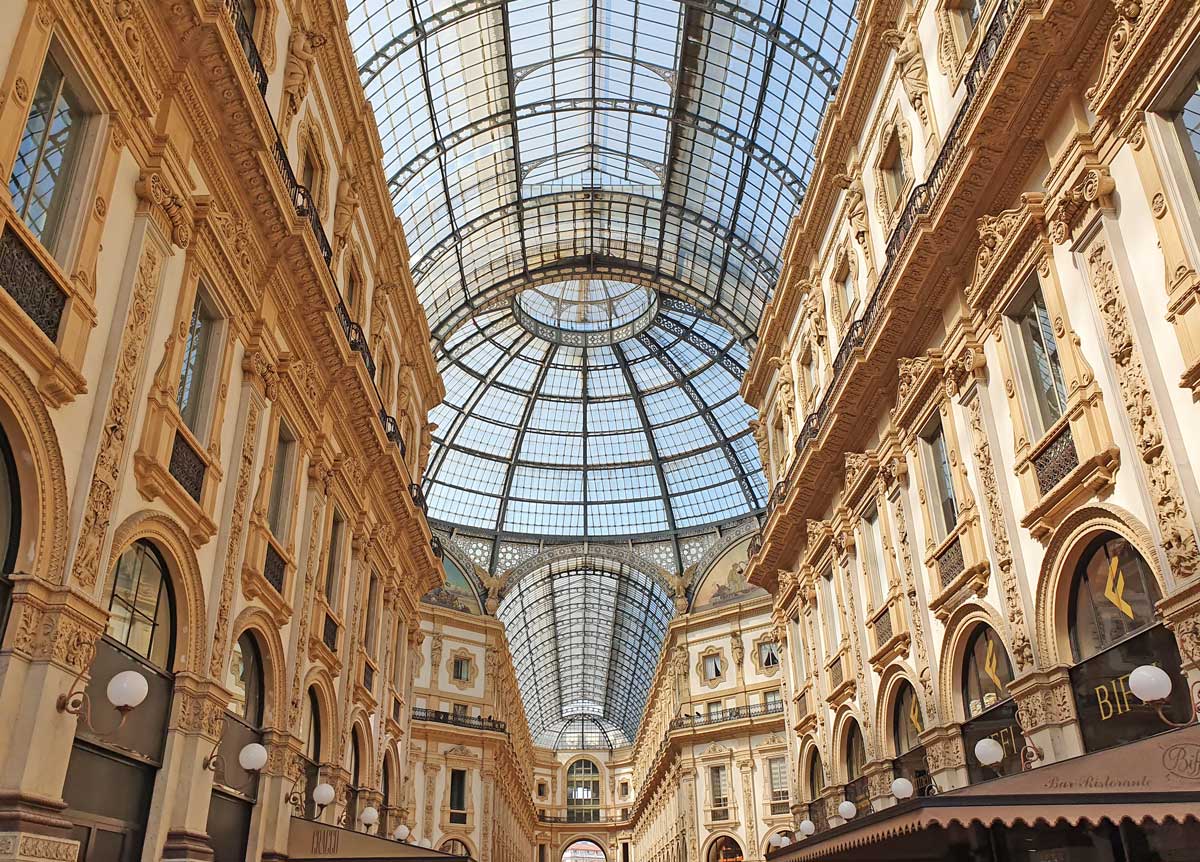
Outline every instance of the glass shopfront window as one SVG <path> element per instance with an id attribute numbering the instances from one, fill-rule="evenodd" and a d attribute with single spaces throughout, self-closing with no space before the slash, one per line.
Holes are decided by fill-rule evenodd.
<path id="1" fill-rule="evenodd" d="M 14 571 L 19 544 L 21 512 L 19 482 L 14 458 L 7 436 L 0 426 L 0 641 L 5 631 L 11 602 L 11 587 L 10 574 Z"/>
<path id="2" fill-rule="evenodd" d="M 996 770 L 981 765 L 973 755 L 975 744 L 984 737 L 992 737 L 1000 743 L 1004 752 L 1004 758 L 998 768 L 1004 775 L 1020 770 L 1024 738 L 1017 723 L 1016 706 L 1007 689 L 1014 676 L 1007 651 L 995 631 L 987 624 L 980 624 L 971 635 L 967 647 L 963 670 L 962 705 L 965 721 L 962 731 L 969 776 L 972 783 L 996 777 Z"/>
<path id="3" fill-rule="evenodd" d="M 1069 671 L 1081 733 L 1086 750 L 1092 751 L 1122 744 L 1165 730 L 1155 708 L 1144 704 L 1128 690 L 1128 674 L 1139 665 L 1158 665 L 1181 684 L 1173 685 L 1168 715 L 1184 721 L 1191 711 L 1188 687 L 1184 685 L 1179 652 L 1173 636 L 1160 623 L 1153 610 L 1161 595 L 1150 567 L 1134 547 L 1114 533 L 1105 533 L 1090 543 L 1081 556 L 1074 573 L 1068 610 L 1068 630 L 1076 665 Z"/>
<path id="4" fill-rule="evenodd" d="M 895 746 L 894 774 L 898 777 L 905 777 L 912 782 L 917 795 L 928 795 L 933 784 L 927 765 L 924 747 L 918 736 L 924 729 L 924 720 L 913 686 L 905 681 L 898 695 L 893 716 L 893 735 Z"/>
<path id="5" fill-rule="evenodd" d="M 866 758 L 864 741 L 859 725 L 855 721 L 849 728 L 846 741 L 845 764 L 847 782 L 844 788 L 845 798 L 856 806 L 860 814 L 871 812 L 867 777 L 864 773 Z"/>

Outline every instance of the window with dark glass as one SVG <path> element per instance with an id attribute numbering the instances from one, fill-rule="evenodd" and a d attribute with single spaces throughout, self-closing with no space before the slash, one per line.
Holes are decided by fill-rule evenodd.
<path id="1" fill-rule="evenodd" d="M 966 718 L 973 718 L 1010 697 L 1008 686 L 1013 681 L 1013 673 L 1006 649 L 993 629 L 986 625 L 980 625 L 972 634 L 968 645 L 963 674 L 963 705 Z"/>
<path id="2" fill-rule="evenodd" d="M 887 590 L 881 562 L 881 536 L 878 510 L 873 508 L 864 515 L 862 522 L 862 563 L 870 588 L 872 602 L 876 608 L 881 607 L 887 595 Z"/>
<path id="3" fill-rule="evenodd" d="M 866 760 L 864 739 L 857 722 L 852 722 L 848 731 L 845 748 L 845 766 L 847 783 L 844 790 L 846 799 L 854 803 L 860 811 L 869 810 L 870 804 L 868 796 L 867 781 L 864 771 Z"/>
<path id="4" fill-rule="evenodd" d="M 261 657 L 256 640 L 251 633 L 247 632 L 242 634 L 234 644 L 231 654 L 226 686 L 230 692 L 229 711 L 254 727 L 261 727 L 263 710 L 263 673 Z"/>
<path id="5" fill-rule="evenodd" d="M 86 115 L 81 102 L 62 69 L 52 56 L 48 55 L 31 102 L 30 111 L 21 137 L 9 182 L 9 190 L 15 211 L 47 248 L 54 248 L 65 217 L 73 179 L 82 146 Z"/>
<path id="6" fill-rule="evenodd" d="M 296 438 L 285 422 L 281 420 L 277 432 L 275 454 L 268 505 L 267 520 L 272 533 L 277 538 L 282 538 L 287 532 L 291 510 L 291 502 L 289 498 L 292 482 L 293 464 L 295 456 Z"/>
<path id="7" fill-rule="evenodd" d="M 335 506 L 332 514 L 329 540 L 326 559 L 326 571 L 324 593 L 327 602 L 330 607 L 336 609 L 337 605 L 344 539 L 345 527 L 345 520 L 340 510 Z"/>
<path id="8" fill-rule="evenodd" d="M 376 658 L 378 650 L 377 637 L 379 623 L 378 619 L 379 587 L 379 577 L 373 573 L 369 581 L 367 600 L 364 639 L 366 651 L 372 658 Z"/>
<path id="9" fill-rule="evenodd" d="M 771 712 L 782 709 L 782 697 L 779 689 L 769 689 L 763 693 L 763 702 L 768 712 Z"/>
<path id="10" fill-rule="evenodd" d="M 770 792 L 770 814 L 775 815 L 787 814 L 790 807 L 790 796 L 786 757 L 774 757 L 769 759 L 767 763 Z"/>
<path id="11" fill-rule="evenodd" d="M 600 769 L 592 760 L 580 759 L 571 764 L 567 772 L 567 822 L 598 822 L 600 818 Z"/>
<path id="12" fill-rule="evenodd" d="M 310 688 L 308 692 L 305 734 L 305 746 L 304 753 L 306 758 L 315 763 L 319 762 L 321 749 L 321 730 L 319 701 L 315 689 Z"/>
<path id="13" fill-rule="evenodd" d="M 889 201 L 892 207 L 896 207 L 902 196 L 906 192 L 909 179 L 908 172 L 898 133 L 893 133 L 890 137 L 884 151 L 882 162 L 883 170 L 887 181 Z"/>
<path id="14" fill-rule="evenodd" d="M 467 820 L 466 807 L 466 784 L 467 772 L 462 769 L 451 769 L 450 801 L 450 823 L 465 824 Z"/>
<path id="15" fill-rule="evenodd" d="M 10 607 L 12 586 L 9 573 L 14 572 L 20 539 L 21 509 L 19 479 L 13 454 L 8 437 L 0 426 L 0 640 L 5 630 Z"/>
<path id="16" fill-rule="evenodd" d="M 183 358 L 177 395 L 177 403 L 182 419 L 189 429 L 202 443 L 206 442 L 206 434 L 202 428 L 209 408 L 211 386 L 214 375 L 212 369 L 212 357 L 219 317 L 207 299 L 202 285 L 197 291 L 183 348 Z"/>
<path id="17" fill-rule="evenodd" d="M 466 682 L 470 682 L 470 662 L 468 658 L 464 657 L 456 657 L 453 661 L 452 669 L 453 679 L 457 681 Z"/>
<path id="18" fill-rule="evenodd" d="M 924 750 L 919 735 L 924 729 L 924 720 L 914 687 L 906 682 L 901 687 L 896 699 L 892 722 L 895 756 L 894 770 L 896 775 L 911 780 L 918 794 L 925 794 L 931 785 Z"/>
<path id="19" fill-rule="evenodd" d="M 173 630 L 173 608 L 166 566 L 159 552 L 147 542 L 138 541 L 121 555 L 117 563 L 109 604 L 107 635 L 160 668 L 166 669 L 170 667 Z"/>
<path id="20" fill-rule="evenodd" d="M 714 821 L 728 820 L 730 816 L 729 806 L 730 802 L 726 765 L 709 766 L 711 796 L 712 800 L 712 817 Z"/>
<path id="21" fill-rule="evenodd" d="M 1069 633 L 1075 661 L 1082 662 L 1138 632 L 1157 623 L 1154 608 L 1160 596 L 1154 576 L 1141 555 L 1125 539 L 1108 532 L 1092 542 L 1084 552 L 1078 563 L 1072 588 L 1069 610 Z"/>
<path id="22" fill-rule="evenodd" d="M 777 667 L 779 664 L 779 656 L 778 645 L 772 641 L 759 643 L 759 660 L 763 668 Z"/>
<path id="23" fill-rule="evenodd" d="M 932 508 L 934 525 L 940 539 L 944 539 L 957 524 L 957 503 L 953 485 L 949 455 L 943 427 L 940 418 L 935 418 L 931 427 L 922 437 L 926 447 L 928 472 L 934 504 Z"/>
<path id="24" fill-rule="evenodd" d="M 458 703 L 454 703 L 452 706 L 452 715 L 457 718 L 463 718 L 467 717 L 467 712 L 468 708 L 466 704 Z"/>
<path id="25" fill-rule="evenodd" d="M 1040 287 L 1035 291 L 1011 317 L 1020 334 L 1021 351 L 1025 374 L 1037 408 L 1035 419 L 1039 434 L 1044 433 L 1064 414 L 1066 407 L 1066 388 L 1051 319 Z"/>

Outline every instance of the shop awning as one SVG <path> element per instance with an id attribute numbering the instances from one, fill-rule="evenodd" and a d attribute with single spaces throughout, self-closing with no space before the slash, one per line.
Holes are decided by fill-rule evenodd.
<path id="1" fill-rule="evenodd" d="M 469 862 L 470 857 L 446 853 L 297 817 L 292 816 L 288 844 L 288 856 L 291 862 L 315 862 L 319 860 L 353 860 L 357 862 L 383 862 L 387 860 L 424 860 L 428 862 Z"/>
<path id="2" fill-rule="evenodd" d="M 770 862 L 834 862 L 838 860 L 875 858 L 867 848 L 883 849 L 879 842 L 889 842 L 886 858 L 905 859 L 901 845 L 920 842 L 922 832 L 975 825 L 1038 826 L 1097 824 L 1103 820 L 1164 823 L 1196 821 L 1200 812 L 1200 724 L 1123 745 L 929 797 L 914 799 L 862 817 L 769 854 Z"/>

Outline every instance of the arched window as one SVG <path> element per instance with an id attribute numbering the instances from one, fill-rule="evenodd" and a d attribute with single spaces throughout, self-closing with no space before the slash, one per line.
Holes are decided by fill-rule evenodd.
<path id="1" fill-rule="evenodd" d="M 19 479 L 13 454 L 7 437 L 0 427 L 0 639 L 5 631 L 11 599 L 11 582 L 8 576 L 14 571 L 20 538 L 21 513 Z"/>
<path id="2" fill-rule="evenodd" d="M 228 710 L 253 727 L 261 727 L 263 719 L 263 672 L 261 656 L 256 640 L 250 632 L 245 632 L 239 637 L 232 649 L 226 685 L 231 694 Z"/>
<path id="3" fill-rule="evenodd" d="M 156 548 L 146 541 L 138 541 L 121 555 L 117 563 L 109 604 L 107 635 L 160 669 L 170 669 L 174 634 L 173 605 L 166 565 Z"/>
<path id="4" fill-rule="evenodd" d="M 1006 649 L 993 629 L 985 624 L 981 624 L 972 633 L 968 642 L 964 664 L 962 692 L 965 718 L 974 718 L 997 704 L 1010 698 L 1008 686 L 1013 681 L 1013 673 Z"/>
<path id="5" fill-rule="evenodd" d="M 350 740 L 350 749 L 348 758 L 350 775 L 350 786 L 347 792 L 347 821 L 351 824 L 356 824 L 359 811 L 359 799 L 362 789 L 361 774 L 361 739 L 357 726 L 352 729 Z"/>
<path id="6" fill-rule="evenodd" d="M 379 599 L 379 579 L 377 574 L 372 573 L 369 583 L 367 601 L 364 638 L 365 648 L 368 654 L 373 658 L 377 658 L 378 603 Z"/>
<path id="7" fill-rule="evenodd" d="M 905 777 L 912 782 L 917 793 L 924 795 L 931 786 L 924 750 L 919 735 L 924 729 L 924 720 L 914 687 L 907 682 L 902 682 L 898 692 L 893 715 L 894 771 L 897 777 Z"/>
<path id="8" fill-rule="evenodd" d="M 845 743 L 844 762 L 846 781 L 844 790 L 845 798 L 853 803 L 862 811 L 870 811 L 868 782 L 864 772 L 866 761 L 865 743 L 858 722 L 852 721 L 848 729 Z"/>
<path id="9" fill-rule="evenodd" d="M 899 757 L 921 746 L 919 735 L 924 729 L 920 707 L 912 684 L 906 682 L 901 685 L 897 698 L 893 722 L 895 749 L 895 755 Z"/>
<path id="10" fill-rule="evenodd" d="M 824 773 L 819 753 L 814 753 L 810 762 L 807 781 L 808 801 L 812 801 L 818 799 L 825 789 L 824 778 Z"/>
<path id="11" fill-rule="evenodd" d="M 1124 539 L 1112 533 L 1106 533 L 1093 541 L 1083 553 L 1075 571 L 1068 611 L 1068 628 L 1075 662 L 1082 662 L 1136 633 L 1155 624 L 1154 607 L 1160 596 L 1154 576 L 1142 556 Z"/>
<path id="12" fill-rule="evenodd" d="M 600 769 L 592 760 L 580 759 L 571 764 L 567 772 L 567 822 L 598 822 L 600 813 Z"/>
<path id="13" fill-rule="evenodd" d="M 305 756 L 314 763 L 319 763 L 321 754 L 321 723 L 319 702 L 315 688 L 309 688 L 308 693 L 308 703 L 305 732 Z"/>
<path id="14" fill-rule="evenodd" d="M 464 843 L 459 839 L 449 839 L 441 844 L 439 850 L 442 852 L 462 856 L 469 856 L 470 852 Z"/>

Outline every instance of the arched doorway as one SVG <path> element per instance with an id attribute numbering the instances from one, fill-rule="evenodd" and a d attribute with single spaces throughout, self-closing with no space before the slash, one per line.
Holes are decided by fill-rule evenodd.
<path id="1" fill-rule="evenodd" d="M 1072 571 L 1067 612 L 1067 629 L 1074 665 L 1069 672 L 1085 750 L 1092 751 L 1130 742 L 1166 729 L 1153 708 L 1147 708 L 1128 691 L 1128 674 L 1139 665 L 1157 665 L 1178 682 L 1172 688 L 1168 713 L 1182 719 L 1191 712 L 1189 687 L 1184 684 L 1177 642 L 1154 612 L 1161 595 L 1153 571 L 1135 547 L 1118 534 L 1106 531 L 1089 542 Z"/>
<path id="2" fill-rule="evenodd" d="M 238 758 L 243 747 L 252 743 L 261 744 L 265 694 L 263 664 L 259 647 L 254 635 L 247 631 L 233 645 L 225 684 L 231 695 L 224 718 L 223 732 L 218 749 L 219 758 L 214 764 L 214 777 L 207 829 L 216 862 L 241 862 L 245 859 L 251 819 L 257 798 L 258 775 L 241 769 Z"/>
<path id="3" fill-rule="evenodd" d="M 303 816 L 307 819 L 312 819 L 316 816 L 318 807 L 312 798 L 313 789 L 320 783 L 320 767 L 322 747 L 322 723 L 320 702 L 316 687 L 308 688 L 306 705 L 303 721 L 304 752 L 302 756 L 305 776 L 305 788 Z"/>
<path id="4" fill-rule="evenodd" d="M 601 847 L 594 841 L 587 839 L 575 840 L 565 848 L 561 857 L 561 862 L 606 862 L 606 855 Z"/>
<path id="5" fill-rule="evenodd" d="M 140 859 L 156 774 L 162 762 L 174 680 L 175 602 L 166 561 L 154 544 L 141 539 L 124 551 L 116 563 L 107 598 L 109 617 L 105 634 L 97 643 L 86 689 L 92 721 L 78 720 L 64 787 L 67 817 L 75 824 L 72 836 L 81 842 L 78 858 L 82 862 L 130 862 Z M 117 729 L 121 716 L 110 704 L 105 690 L 113 676 L 128 669 L 140 673 L 148 683 L 148 695 Z"/>
<path id="6" fill-rule="evenodd" d="M 928 769 L 924 747 L 918 735 L 924 731 L 924 720 L 914 687 L 906 680 L 900 683 L 893 710 L 892 723 L 894 753 L 893 770 L 896 777 L 902 777 L 911 781 L 917 795 L 929 795 L 933 785 Z"/>
<path id="7" fill-rule="evenodd" d="M 805 785 L 808 807 L 808 819 L 815 825 L 815 830 L 819 832 L 828 827 L 825 800 L 821 797 L 825 789 L 824 771 L 819 752 L 813 750 L 807 773 Z"/>
<path id="8" fill-rule="evenodd" d="M 844 773 L 846 781 L 844 788 L 845 799 L 853 803 L 859 814 L 871 813 L 867 776 L 864 772 L 866 763 L 865 743 L 858 722 L 852 719 L 847 729 L 844 751 Z"/>
<path id="9" fill-rule="evenodd" d="M 720 836 L 713 841 L 708 850 L 706 857 L 706 862 L 742 862 L 744 855 L 742 848 L 734 838 L 727 836 Z"/>

